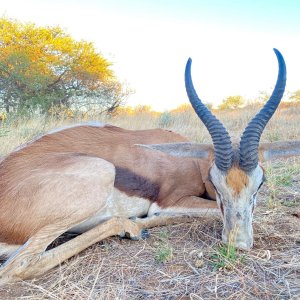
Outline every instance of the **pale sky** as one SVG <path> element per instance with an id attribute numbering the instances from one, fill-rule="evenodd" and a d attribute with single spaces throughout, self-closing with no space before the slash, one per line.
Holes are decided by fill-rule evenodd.
<path id="1" fill-rule="evenodd" d="M 288 71 L 287 90 L 291 92 L 300 89 L 300 0 L 239 0 L 222 1 L 218 0 L 205 1 L 199 0 L 159 0 L 146 1 L 138 0 L 84 0 L 43 0 L 0 0 L 0 15 L 20 20 L 33 22 L 39 25 L 59 25 L 75 38 L 93 42 L 99 52 L 112 62 L 116 76 L 122 81 L 126 81 L 135 92 L 128 100 L 127 105 L 150 105 L 155 109 L 161 111 L 175 107 L 187 101 L 183 79 L 185 64 L 189 56 L 193 59 L 192 74 L 195 86 L 200 97 L 204 102 L 219 103 L 229 95 L 241 95 L 247 98 L 256 98 L 260 91 L 271 91 L 275 84 L 277 73 L 277 63 L 273 48 L 280 50 L 285 58 Z"/>

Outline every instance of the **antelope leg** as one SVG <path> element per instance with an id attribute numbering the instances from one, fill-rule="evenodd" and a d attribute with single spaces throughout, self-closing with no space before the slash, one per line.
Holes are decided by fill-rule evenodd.
<path id="1" fill-rule="evenodd" d="M 59 246 L 50 250 L 41 252 L 35 251 L 35 245 L 40 238 L 42 232 L 40 232 L 34 236 L 25 244 L 21 248 L 15 256 L 7 261 L 0 271 L 0 283 L 15 281 L 35 277 L 42 274 L 71 257 L 77 254 L 92 245 L 108 237 L 116 235 L 124 235 L 124 233 L 128 233 L 132 237 L 137 237 L 140 235 L 141 231 L 139 226 L 126 218 L 114 217 L 67 242 L 66 242 Z"/>

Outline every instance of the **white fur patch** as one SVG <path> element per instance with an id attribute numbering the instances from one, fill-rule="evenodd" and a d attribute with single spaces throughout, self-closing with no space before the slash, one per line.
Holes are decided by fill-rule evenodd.
<path id="1" fill-rule="evenodd" d="M 8 244 L 4 243 L 0 243 L 0 257 L 6 258 L 8 257 L 20 247 L 22 245 Z"/>
<path id="2" fill-rule="evenodd" d="M 201 216 L 220 215 L 220 211 L 217 207 L 216 209 L 212 208 L 196 208 L 178 207 L 180 206 L 173 207 L 161 208 L 157 203 L 153 203 L 150 208 L 148 213 L 148 217 L 152 216 L 156 213 L 158 213 L 164 215 L 178 215 L 178 216 L 182 215 L 197 216 Z"/>
<path id="3" fill-rule="evenodd" d="M 262 180 L 263 172 L 262 168 L 258 165 L 248 176 L 248 181 L 246 186 L 242 189 L 240 193 L 236 195 L 234 190 L 229 186 L 226 180 L 226 174 L 223 174 L 214 164 L 211 169 L 210 174 L 213 183 L 217 190 L 217 199 L 221 194 L 222 199 L 229 202 L 247 203 L 250 199 L 253 194 L 256 193 Z"/>
<path id="4" fill-rule="evenodd" d="M 106 201 L 106 206 L 89 219 L 78 225 L 69 230 L 70 232 L 81 233 L 85 232 L 90 229 L 103 222 L 113 217 L 124 217 L 128 218 L 133 217 L 141 217 L 147 215 L 149 209 L 151 204 L 149 200 L 137 197 L 130 197 L 125 194 L 114 188 L 113 193 Z"/>

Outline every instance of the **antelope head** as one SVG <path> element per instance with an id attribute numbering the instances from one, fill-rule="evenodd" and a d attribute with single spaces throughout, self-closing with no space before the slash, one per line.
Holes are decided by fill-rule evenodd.
<path id="1" fill-rule="evenodd" d="M 186 90 L 190 101 L 196 113 L 208 130 L 212 138 L 214 149 L 214 160 L 209 171 L 209 178 L 215 189 L 217 201 L 222 214 L 223 222 L 222 240 L 226 243 L 232 240 L 232 242 L 237 248 L 247 249 L 251 248 L 253 244 L 253 232 L 252 225 L 253 213 L 256 203 L 257 192 L 264 182 L 264 172 L 259 163 L 259 143 L 261 135 L 266 125 L 274 113 L 280 102 L 284 92 L 286 81 L 286 68 L 284 60 L 282 56 L 278 50 L 274 49 L 278 61 L 279 67 L 277 82 L 271 97 L 260 111 L 249 123 L 241 137 L 239 146 L 234 147 L 231 142 L 230 137 L 227 131 L 220 121 L 211 113 L 198 97 L 193 85 L 191 77 L 191 59 L 188 60 L 185 72 L 185 78 Z"/>

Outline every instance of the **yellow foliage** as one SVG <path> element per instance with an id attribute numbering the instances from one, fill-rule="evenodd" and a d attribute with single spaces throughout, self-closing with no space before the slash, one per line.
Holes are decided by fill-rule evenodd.
<path id="1" fill-rule="evenodd" d="M 160 113 L 153 111 L 150 105 L 139 105 L 135 107 L 130 106 L 126 106 L 118 107 L 115 111 L 115 115 L 133 116 L 141 114 L 148 114 L 154 116 L 156 116 L 160 114 Z"/>
<path id="2" fill-rule="evenodd" d="M 81 79 L 91 78 L 96 78 L 101 80 L 105 80 L 112 77 L 112 71 L 107 69 L 111 64 L 98 53 L 96 51 L 92 43 L 84 41 L 76 41 L 69 35 L 62 30 L 59 26 L 53 27 L 38 27 L 32 23 L 21 23 L 15 20 L 4 18 L 0 18 L 0 31 L 1 49 L 0 56 L 1 60 L 5 60 L 12 54 L 26 54 L 31 63 L 30 68 L 35 67 L 43 74 L 52 74 L 55 78 L 55 67 L 63 65 L 70 68 L 69 73 L 76 72 L 80 73 Z M 27 68 L 27 74 L 32 70 Z"/>
<path id="3" fill-rule="evenodd" d="M 235 109 L 240 107 L 245 104 L 243 103 L 245 102 L 242 96 L 238 95 L 234 95 L 236 96 L 230 96 L 223 100 L 221 104 L 220 104 L 218 108 L 221 110 L 228 109 Z"/>
<path id="4" fill-rule="evenodd" d="M 50 115 L 59 119 L 73 119 L 74 117 L 74 112 L 69 108 L 63 105 L 55 105 L 57 106 L 52 106 L 48 111 L 49 115 Z"/>
<path id="5" fill-rule="evenodd" d="M 2 122 L 6 120 L 7 118 L 7 114 L 4 112 L 0 112 L 0 121 Z"/>
<path id="6" fill-rule="evenodd" d="M 112 65 L 102 55 L 97 52 L 92 43 L 84 41 L 76 41 L 58 26 L 54 27 L 39 27 L 32 23 L 22 23 L 15 20 L 2 17 L 0 20 L 0 76 L 10 82 L 13 88 L 11 89 L 7 88 L 6 100 L 9 96 L 13 101 L 18 97 L 10 95 L 10 90 L 16 91 L 15 94 L 25 102 L 28 98 L 39 103 L 45 103 L 46 111 L 52 103 L 58 103 L 59 99 L 63 99 L 64 103 L 73 95 L 73 91 L 82 91 L 88 93 L 95 91 L 115 81 L 114 73 L 108 68 Z"/>
<path id="7" fill-rule="evenodd" d="M 172 110 L 170 111 L 173 113 L 178 113 L 189 112 L 193 111 L 193 109 L 190 103 L 184 103 L 180 105 L 179 106 Z"/>
<path id="8" fill-rule="evenodd" d="M 120 106 L 115 110 L 115 114 L 118 115 L 133 115 L 134 113 L 134 108 L 133 110 L 132 106 Z"/>

